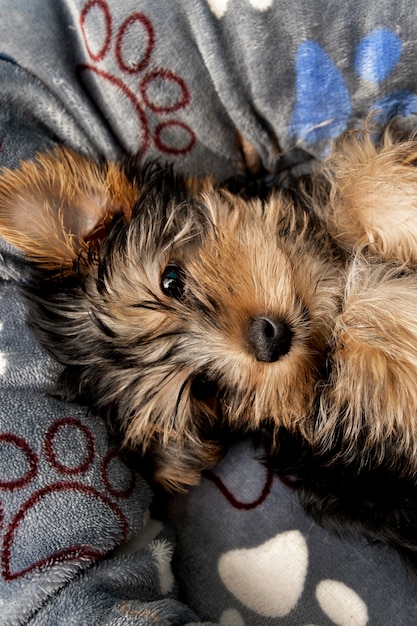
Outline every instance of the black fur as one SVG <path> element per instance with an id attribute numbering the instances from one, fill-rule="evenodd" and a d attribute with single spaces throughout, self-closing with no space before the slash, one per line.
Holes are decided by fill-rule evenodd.
<path id="1" fill-rule="evenodd" d="M 387 543 L 397 550 L 413 574 L 417 576 L 417 486 L 414 476 L 409 475 L 409 462 L 397 455 L 395 441 L 387 442 L 387 453 L 383 463 L 376 461 L 371 454 L 352 456 L 346 459 L 341 458 L 341 450 L 336 448 L 323 452 L 310 446 L 298 435 L 282 430 L 278 436 L 278 443 L 265 462 L 288 485 L 297 490 L 304 510 L 318 523 L 342 535 L 350 533 L 360 533 L 373 541 Z"/>

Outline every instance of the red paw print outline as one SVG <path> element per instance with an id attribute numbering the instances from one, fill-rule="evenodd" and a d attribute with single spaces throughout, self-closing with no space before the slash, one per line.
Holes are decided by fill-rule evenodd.
<path id="1" fill-rule="evenodd" d="M 260 507 L 267 499 L 270 495 L 274 480 L 274 474 L 272 470 L 264 466 L 258 458 L 258 454 L 254 453 L 254 449 L 249 446 L 248 442 L 242 441 L 238 446 L 243 452 L 245 463 L 245 469 L 251 477 L 251 487 L 247 489 L 244 481 L 236 483 L 233 479 L 230 485 L 230 477 L 233 476 L 233 464 L 229 466 L 228 459 L 228 455 L 219 464 L 216 469 L 210 470 L 206 470 L 203 474 L 204 478 L 212 483 L 233 508 L 242 511 L 249 511 Z"/>
<path id="2" fill-rule="evenodd" d="M 233 508 L 243 511 L 249 511 L 257 508 L 265 502 L 271 491 L 273 480 L 273 475 L 270 470 L 266 470 L 265 480 L 261 490 L 260 490 L 259 495 L 250 501 L 244 501 L 236 497 L 233 493 L 227 486 L 221 477 L 214 472 L 208 471 L 204 473 L 205 478 L 212 482 Z"/>
<path id="3" fill-rule="evenodd" d="M 160 68 L 147 71 L 156 45 L 155 30 L 151 21 L 143 12 L 135 12 L 128 15 L 114 33 L 113 18 L 110 8 L 106 0 L 89 0 L 80 12 L 80 26 L 87 53 L 92 62 L 78 65 L 78 73 L 91 72 L 117 89 L 130 103 L 137 119 L 140 137 L 139 157 L 143 157 L 150 147 L 154 147 L 165 155 L 178 156 L 191 152 L 195 144 L 195 134 L 189 126 L 180 120 L 175 118 L 163 119 L 166 115 L 170 115 L 187 107 L 192 99 L 186 83 L 182 77 L 168 69 Z M 103 62 L 110 57 L 115 61 L 119 76 L 103 68 Z M 150 118 L 147 114 L 149 111 L 161 118 L 154 128 L 150 128 Z M 132 77 L 138 77 L 138 83 L 135 91 L 128 85 Z M 120 77 L 125 76 L 126 80 Z"/>
<path id="4" fill-rule="evenodd" d="M 63 417 L 52 422 L 44 437 L 43 454 L 48 466 L 58 474 L 61 478 L 32 491 L 6 524 L 4 510 L 0 501 L 0 531 L 4 533 L 2 540 L 0 565 L 3 579 L 9 581 L 21 578 L 32 572 L 64 562 L 76 560 L 95 561 L 106 553 L 106 547 L 93 541 L 88 528 L 84 528 L 86 516 L 92 515 L 108 528 L 113 528 L 115 543 L 125 541 L 129 532 L 129 523 L 118 501 L 128 498 L 133 492 L 135 485 L 135 475 L 121 460 L 116 450 L 110 449 L 101 461 L 95 487 L 88 478 L 84 479 L 85 473 L 91 470 L 96 458 L 94 434 L 80 419 L 73 417 Z M 9 492 L 31 487 L 39 476 L 40 459 L 27 440 L 13 433 L 0 433 L 0 492 Z M 60 520 L 59 525 L 68 524 L 68 532 L 63 531 L 51 542 L 52 519 Z M 77 444 L 70 446 L 72 455 L 68 455 L 68 445 L 62 445 L 68 438 Z M 19 545 L 27 545 L 23 555 Z M 25 540 L 28 535 L 32 538 L 29 546 Z M 66 540 L 70 537 L 73 541 L 69 546 Z M 60 513 L 54 518 L 57 509 Z"/>

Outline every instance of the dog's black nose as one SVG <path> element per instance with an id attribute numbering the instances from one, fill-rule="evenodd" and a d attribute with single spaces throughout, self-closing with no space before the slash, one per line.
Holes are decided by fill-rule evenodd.
<path id="1" fill-rule="evenodd" d="M 254 347 L 257 360 L 265 362 L 275 362 L 290 351 L 293 336 L 293 332 L 287 323 L 279 319 L 272 319 L 268 317 L 258 317 L 252 320 L 249 330 L 249 339 Z"/>

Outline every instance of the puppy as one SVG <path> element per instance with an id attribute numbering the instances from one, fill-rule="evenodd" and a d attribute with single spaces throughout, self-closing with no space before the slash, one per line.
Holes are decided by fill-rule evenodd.
<path id="1" fill-rule="evenodd" d="M 315 176 L 311 207 L 321 215 L 324 224 L 336 243 L 347 252 L 346 280 L 341 308 L 334 320 L 329 356 L 329 374 L 317 386 L 309 442 L 302 436 L 281 431 L 280 443 L 269 462 L 284 478 L 299 488 L 303 506 L 316 520 L 338 530 L 354 529 L 391 544 L 399 550 L 417 575 L 417 167 L 417 140 L 413 138 L 399 142 L 389 129 L 378 144 L 370 132 L 349 133 L 337 144 L 334 151 Z"/>
<path id="2" fill-rule="evenodd" d="M 152 460 L 155 479 L 168 489 L 183 489 L 198 482 L 201 471 L 213 465 L 222 454 L 221 430 L 253 430 L 267 424 L 303 433 L 309 430 L 316 386 L 325 365 L 344 281 L 344 259 L 317 217 L 277 191 L 266 201 L 246 201 L 225 191 L 216 190 L 210 181 L 185 180 L 152 164 L 139 171 L 131 164 L 99 163 L 64 148 L 38 156 L 15 171 L 4 169 L 0 177 L 0 235 L 27 255 L 32 267 L 32 279 L 26 290 L 29 322 L 44 347 L 64 367 L 57 387 L 63 400 L 84 402 L 102 414 L 122 432 L 126 445 L 141 451 Z"/>

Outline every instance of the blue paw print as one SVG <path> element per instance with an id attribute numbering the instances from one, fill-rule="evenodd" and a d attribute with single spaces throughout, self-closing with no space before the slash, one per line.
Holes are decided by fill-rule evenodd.
<path id="1" fill-rule="evenodd" d="M 308 40 L 299 45 L 296 56 L 296 103 L 288 128 L 289 135 L 311 144 L 335 137 L 345 130 L 352 113 L 352 106 L 349 92 L 342 74 L 322 47 L 316 41 Z M 357 46 L 354 61 L 354 72 L 363 80 L 378 84 L 384 81 L 397 65 L 402 54 L 402 41 L 394 32 L 386 28 L 377 28 L 361 40 Z M 375 118 L 377 122 L 383 123 L 395 116 L 404 116 L 417 113 L 417 95 L 407 90 L 398 90 L 384 96 L 372 103 L 368 110 L 376 112 Z"/>

